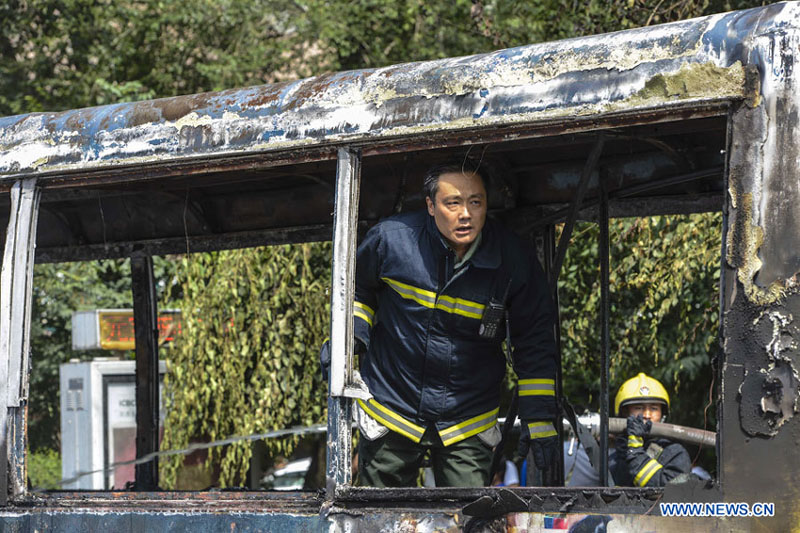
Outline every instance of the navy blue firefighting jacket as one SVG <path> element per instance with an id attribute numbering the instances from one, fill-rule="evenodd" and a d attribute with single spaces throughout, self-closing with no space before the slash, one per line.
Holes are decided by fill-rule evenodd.
<path id="1" fill-rule="evenodd" d="M 505 373 L 505 359 L 501 346 L 506 332 L 502 322 L 494 338 L 484 339 L 478 334 L 482 316 L 489 299 L 502 300 L 506 293 L 515 372 L 519 379 L 519 416 L 525 420 L 553 420 L 556 416 L 554 382 L 556 370 L 553 311 L 545 277 L 531 247 L 494 221 L 488 219 L 482 231 L 479 247 L 465 265 L 454 271 L 455 255 L 446 245 L 432 218 L 425 210 L 387 218 L 370 229 L 357 251 L 354 334 L 368 348 L 361 359 L 361 374 L 374 399 L 358 402 L 373 419 L 418 443 L 429 424 L 433 423 L 446 446 L 490 428 L 497 422 L 501 381 Z"/>
<path id="2" fill-rule="evenodd" d="M 609 469 L 612 473 L 616 486 L 659 487 L 663 487 L 672 480 L 682 475 L 687 476 L 692 470 L 691 459 L 686 449 L 681 445 L 667 439 L 657 438 L 648 438 L 638 444 L 638 453 L 629 453 L 624 434 L 618 437 L 616 450 L 609 457 Z"/>

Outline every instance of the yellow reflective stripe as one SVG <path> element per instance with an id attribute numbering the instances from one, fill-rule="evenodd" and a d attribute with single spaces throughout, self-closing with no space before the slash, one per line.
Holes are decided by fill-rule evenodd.
<path id="1" fill-rule="evenodd" d="M 354 301 L 354 313 L 359 316 L 365 316 L 365 319 L 371 326 L 375 313 L 373 309 L 367 305 L 357 301 Z"/>
<path id="2" fill-rule="evenodd" d="M 443 295 L 437 300 L 436 293 L 422 289 L 388 278 L 380 278 L 396 291 L 402 298 L 412 300 L 428 308 L 437 309 L 454 314 L 476 319 L 481 319 L 485 305 L 478 303 L 462 299 Z"/>
<path id="3" fill-rule="evenodd" d="M 482 313 L 477 313 L 457 307 L 451 307 L 441 302 L 437 302 L 434 308 L 441 310 L 454 314 L 460 315 L 466 317 L 480 320 L 482 317 Z"/>
<path id="4" fill-rule="evenodd" d="M 531 379 L 523 379 L 518 382 L 519 389 L 518 396 L 555 396 L 555 379 L 539 378 L 533 378 Z"/>
<path id="5" fill-rule="evenodd" d="M 415 442 L 419 443 L 424 433 L 425 429 L 410 422 L 373 399 L 368 400 L 368 403 L 358 398 L 358 403 L 364 411 L 377 421 L 396 432 L 405 436 Z"/>
<path id="6" fill-rule="evenodd" d="M 444 310 L 453 313 L 472 318 L 481 319 L 485 308 L 485 305 L 458 298 L 454 298 L 446 295 L 441 295 L 436 305 L 436 308 Z M 454 307 L 447 307 L 444 302 L 451 304 Z"/>
<path id="7" fill-rule="evenodd" d="M 655 473 L 662 468 L 662 465 L 655 460 L 651 458 L 639 471 L 634 479 L 634 484 L 640 487 L 645 486 Z"/>
<path id="8" fill-rule="evenodd" d="M 642 447 L 643 445 L 643 438 L 632 435 L 629 435 L 631 436 L 628 436 L 628 447 Z"/>
<path id="9" fill-rule="evenodd" d="M 436 295 L 434 292 L 421 289 L 386 277 L 380 278 L 389 285 L 404 298 L 414 300 L 423 305 L 431 308 L 435 305 Z"/>
<path id="10" fill-rule="evenodd" d="M 373 325 L 372 321 L 369 316 L 357 310 L 354 311 L 354 316 L 360 318 L 366 322 L 370 327 Z"/>
<path id="11" fill-rule="evenodd" d="M 532 378 L 528 379 L 520 379 L 519 382 L 520 385 L 548 385 L 555 386 L 555 380 L 547 378 Z"/>
<path id="12" fill-rule="evenodd" d="M 499 407 L 489 412 L 477 416 L 455 425 L 451 426 L 439 431 L 440 436 L 445 447 L 458 442 L 488 429 L 492 427 L 497 421 L 497 416 L 499 412 Z"/>
<path id="13" fill-rule="evenodd" d="M 373 309 L 365 304 L 354 300 L 354 316 L 358 317 L 364 320 L 371 328 L 373 325 L 373 319 L 375 314 Z"/>
<path id="14" fill-rule="evenodd" d="M 557 436 L 557 432 L 551 422 L 533 422 L 528 424 L 529 435 L 531 439 L 538 438 L 544 438 L 548 437 Z"/>
<path id="15" fill-rule="evenodd" d="M 555 391 L 537 390 L 528 390 L 522 391 L 519 392 L 519 396 L 555 396 Z"/>
<path id="16" fill-rule="evenodd" d="M 646 485 L 650 480 L 656 472 L 662 468 L 661 464 L 656 462 L 656 466 L 641 480 L 641 484 L 638 486 L 646 486 Z"/>

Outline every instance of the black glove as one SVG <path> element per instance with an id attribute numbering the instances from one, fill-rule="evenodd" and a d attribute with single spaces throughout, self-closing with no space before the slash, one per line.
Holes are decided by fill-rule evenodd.
<path id="1" fill-rule="evenodd" d="M 330 341 L 329 339 L 326 339 L 321 347 L 319 356 L 320 360 L 321 372 L 323 381 L 327 382 L 329 378 L 329 371 L 331 362 Z"/>
<path id="2" fill-rule="evenodd" d="M 627 432 L 628 436 L 635 436 L 643 439 L 648 436 L 652 426 L 651 421 L 643 419 L 642 415 L 635 416 L 629 416 L 627 419 Z"/>
<path id="3" fill-rule="evenodd" d="M 627 420 L 627 448 L 626 459 L 633 486 L 641 487 L 648 486 L 663 486 L 664 482 L 662 464 L 656 459 L 651 458 L 646 452 L 644 446 L 644 439 L 648 437 L 652 426 L 652 422 L 644 420 L 642 416 L 629 416 Z"/>
<path id="4" fill-rule="evenodd" d="M 559 440 L 551 421 L 540 421 L 532 422 L 523 420 L 522 428 L 517 453 L 523 458 L 527 457 L 529 448 L 533 455 L 534 463 L 539 470 L 545 471 L 558 462 Z"/>
<path id="5" fill-rule="evenodd" d="M 627 428 L 626 432 L 627 436 L 626 442 L 626 446 L 628 454 L 635 454 L 643 451 L 644 439 L 648 436 L 652 426 L 652 422 L 648 420 L 646 422 L 640 414 L 636 416 L 629 416 L 627 419 Z"/>
<path id="6" fill-rule="evenodd" d="M 326 339 L 320 350 L 320 360 L 321 372 L 323 380 L 327 382 L 329 378 L 329 372 L 331 361 L 330 340 Z M 354 353 L 358 355 L 362 354 L 366 352 L 366 346 L 360 339 L 356 338 L 354 340 Z"/>

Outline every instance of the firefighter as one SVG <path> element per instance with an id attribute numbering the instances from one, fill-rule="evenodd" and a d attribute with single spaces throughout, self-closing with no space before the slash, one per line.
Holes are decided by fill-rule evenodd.
<path id="1" fill-rule="evenodd" d="M 616 484 L 621 486 L 656 487 L 663 486 L 669 482 L 688 478 L 691 468 L 691 461 L 688 453 L 684 447 L 667 439 L 650 437 L 649 433 L 653 422 L 664 422 L 671 402 L 667 391 L 659 381 L 643 373 L 639 374 L 621 385 L 615 399 L 615 411 L 619 417 L 627 417 L 627 428 L 625 433 L 617 438 L 616 447 L 609 460 L 609 467 Z"/>
<path id="2" fill-rule="evenodd" d="M 513 349 L 513 365 L 519 380 L 519 411 L 524 427 L 522 447 L 530 446 L 537 466 L 543 470 L 555 463 L 560 448 L 553 423 L 556 416 L 554 315 L 545 277 L 531 247 L 497 222 L 487 218 L 487 169 L 467 159 L 436 166 L 427 173 L 424 187 L 427 209 L 393 216 L 370 229 L 357 251 L 354 323 L 361 375 L 373 398 L 357 401 L 356 416 L 361 435 L 359 441 L 359 485 L 381 487 L 416 486 L 422 460 L 430 460 L 437 486 L 487 486 L 493 450 L 501 438 L 497 423 L 505 360 L 500 344 L 506 336 L 506 315 Z"/>

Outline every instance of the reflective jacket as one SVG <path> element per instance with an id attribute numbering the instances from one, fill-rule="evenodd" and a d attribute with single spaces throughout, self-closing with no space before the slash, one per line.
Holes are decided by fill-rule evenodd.
<path id="1" fill-rule="evenodd" d="M 609 468 L 617 486 L 656 487 L 663 487 L 669 482 L 677 478 L 688 477 L 692 469 L 691 460 L 687 451 L 682 445 L 663 438 L 645 439 L 633 451 L 629 450 L 623 433 L 618 439 L 616 448 L 609 458 Z"/>
<path id="2" fill-rule="evenodd" d="M 493 427 L 498 417 L 500 386 L 505 373 L 505 360 L 501 347 L 506 331 L 503 320 L 493 338 L 483 338 L 478 334 L 482 316 L 490 299 L 505 300 L 509 318 L 514 368 L 519 379 L 519 415 L 526 420 L 554 420 L 556 413 L 554 382 L 556 370 L 553 311 L 544 274 L 530 246 L 494 221 L 487 219 L 476 251 L 464 264 L 454 271 L 455 255 L 445 243 L 431 216 L 424 211 L 390 217 L 371 228 L 358 249 L 355 298 L 355 336 L 368 348 L 361 361 L 361 374 L 374 399 L 358 402 L 372 418 L 418 443 L 428 425 L 433 424 L 446 446 Z"/>

